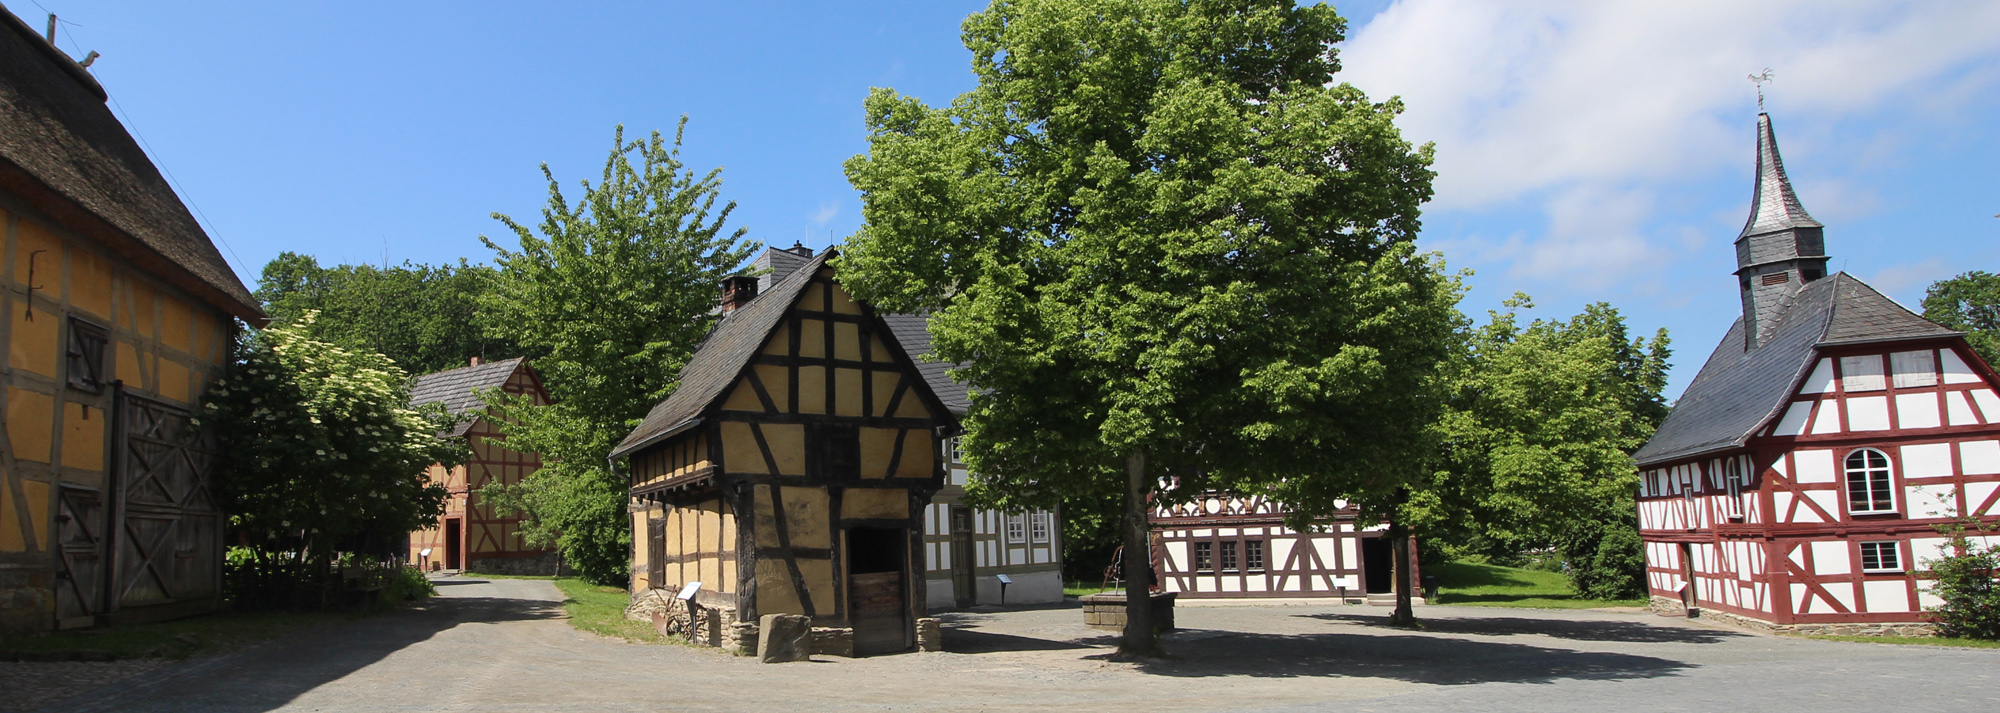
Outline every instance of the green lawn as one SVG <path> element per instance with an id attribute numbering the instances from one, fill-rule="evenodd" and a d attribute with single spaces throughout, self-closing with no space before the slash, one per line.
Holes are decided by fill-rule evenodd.
<path id="1" fill-rule="evenodd" d="M 624 588 L 593 585 L 571 576 L 552 580 L 566 598 L 563 605 L 572 626 L 580 630 L 600 635 L 644 643 L 660 643 L 668 641 L 656 633 L 649 622 L 634 621 L 625 617 L 624 611 L 630 602 L 628 592 Z"/>
<path id="2" fill-rule="evenodd" d="M 1104 591 L 1102 587 L 1102 582 L 1088 582 L 1073 581 L 1064 583 L 1064 596 L 1070 598 L 1079 597 Z"/>
<path id="3" fill-rule="evenodd" d="M 1801 637 L 1821 640 L 1865 643 L 1944 646 L 1979 648 L 2000 648 L 2000 641 L 1956 638 L 1934 637 L 1870 636 L 1825 636 L 1811 635 Z"/>
<path id="4" fill-rule="evenodd" d="M 1440 576 L 1439 595 L 1434 603 L 1451 605 L 1559 609 L 1592 608 L 1618 606 L 1646 606 L 1646 599 L 1620 600 L 1601 600 L 1580 598 L 1575 594 L 1566 577 L 1557 572 L 1524 569 L 1461 561 L 1438 565 L 1424 565 L 1423 574 Z"/>
<path id="5" fill-rule="evenodd" d="M 277 637 L 309 626 L 354 620 L 366 616 L 364 612 L 290 612 L 255 611 L 218 613 L 160 623 L 90 628 L 8 639 L 0 648 L 17 651 L 94 650 L 107 651 L 117 658 L 159 656 L 171 659 L 181 659 L 198 654 L 227 650 Z"/>

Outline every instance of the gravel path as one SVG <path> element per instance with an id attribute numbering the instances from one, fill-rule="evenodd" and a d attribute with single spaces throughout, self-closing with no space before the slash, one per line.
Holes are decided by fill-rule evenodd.
<path id="1" fill-rule="evenodd" d="M 1138 664 L 1109 660 L 1110 636 L 1082 627 L 1076 608 L 947 614 L 946 652 L 768 665 L 685 646 L 629 644 L 577 632 L 561 620 L 558 591 L 542 580 L 463 580 L 439 586 L 443 596 L 424 607 L 366 619 L 345 628 L 275 641 L 219 660 L 162 670 L 48 711 L 452 711 L 862 710 L 1207 711 L 1213 710 L 1498 711 L 1645 711 L 1758 709 L 2000 711 L 2000 651 L 1839 643 L 1756 635 L 1641 614 L 1429 607 L 1419 610 L 1429 629 L 1416 633 L 1383 627 L 1384 608 L 1326 606 L 1184 608 L 1177 616 L 1184 629 L 1166 638 L 1175 660 Z"/>

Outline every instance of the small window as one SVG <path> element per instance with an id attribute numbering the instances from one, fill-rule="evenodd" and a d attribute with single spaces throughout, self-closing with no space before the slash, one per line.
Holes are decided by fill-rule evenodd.
<path id="1" fill-rule="evenodd" d="M 1194 572 L 1213 572 L 1212 544 L 1208 542 L 1196 542 L 1194 546 Z"/>
<path id="2" fill-rule="evenodd" d="M 1840 362 L 1843 390 L 1847 392 L 1872 391 L 1885 389 L 1882 368 L 1881 355 L 1867 355 L 1852 357 L 1841 357 Z"/>
<path id="3" fill-rule="evenodd" d="M 1046 512 L 1036 512 L 1030 515 L 1030 524 L 1032 541 L 1036 543 L 1049 543 L 1051 534 L 1051 514 Z"/>
<path id="4" fill-rule="evenodd" d="M 105 375 L 105 355 L 108 342 L 106 329 L 72 317 L 69 321 L 69 334 L 67 354 L 67 383 L 70 387 L 92 392 L 99 392 L 107 382 Z"/>
<path id="5" fill-rule="evenodd" d="M 1245 567 L 1247 571 L 1261 571 L 1265 569 L 1264 552 L 1264 540 L 1249 540 L 1244 542 L 1244 551 Z"/>
<path id="6" fill-rule="evenodd" d="M 1791 280 L 1788 272 L 1779 272 L 1762 275 L 1760 279 L 1760 285 L 1767 286 L 1786 284 Z"/>
<path id="7" fill-rule="evenodd" d="M 1736 521 L 1740 521 L 1745 517 L 1742 493 L 1742 489 L 1748 480 L 1742 476 L 1745 471 L 1744 462 L 1744 457 L 1738 456 L 1726 460 L 1724 476 L 1726 485 L 1727 499 L 1727 518 Z"/>
<path id="8" fill-rule="evenodd" d="M 946 439 L 946 459 L 948 463 L 957 464 L 963 462 L 960 444 L 960 439 L 957 437 Z"/>
<path id="9" fill-rule="evenodd" d="M 1866 573 L 1902 573 L 1904 569 L 1900 562 L 1900 550 L 1899 543 L 1895 541 L 1860 542 L 1862 569 Z"/>
<path id="10" fill-rule="evenodd" d="M 1220 543 L 1220 558 L 1221 569 L 1226 572 L 1233 572 L 1238 571 L 1238 543 L 1234 541 L 1225 541 Z"/>
<path id="11" fill-rule="evenodd" d="M 1860 449 L 1849 454 L 1845 461 L 1844 473 L 1846 478 L 1850 513 L 1857 514 L 1895 513 L 1894 490 L 1888 457 L 1880 451 L 1873 449 Z"/>
<path id="12" fill-rule="evenodd" d="M 858 427 L 830 424 L 820 426 L 816 429 L 824 477 L 842 479 L 855 479 L 860 477 L 860 449 Z"/>
<path id="13" fill-rule="evenodd" d="M 1023 515 L 1017 514 L 1007 515 L 1006 526 L 1006 536 L 1009 543 L 1025 543 L 1025 528 Z"/>
<path id="14" fill-rule="evenodd" d="M 1891 353 L 1891 361 L 1894 387 L 1899 388 L 1911 388 L 1935 386 L 1937 382 L 1937 375 L 1934 366 L 1934 353 L 1930 350 Z"/>

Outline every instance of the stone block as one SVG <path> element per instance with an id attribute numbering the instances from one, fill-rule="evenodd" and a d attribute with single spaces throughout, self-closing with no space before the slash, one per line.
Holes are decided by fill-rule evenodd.
<path id="1" fill-rule="evenodd" d="M 811 653 L 825 655 L 852 658 L 854 654 L 853 630 L 849 628 L 823 627 L 814 627 L 811 631 Z"/>
<path id="2" fill-rule="evenodd" d="M 916 619 L 917 646 L 919 651 L 930 652 L 938 652 L 943 650 L 941 623 L 939 619 L 927 617 Z"/>
<path id="3" fill-rule="evenodd" d="M 804 615 L 770 614 L 761 617 L 758 625 L 757 654 L 761 663 L 777 663 L 810 660 L 811 632 L 810 618 Z"/>
<path id="4" fill-rule="evenodd" d="M 1094 628 L 1107 629 L 1123 629 L 1127 621 L 1124 591 L 1116 591 L 1087 595 L 1082 598 L 1086 625 Z M 1177 593 L 1156 592 L 1150 596 L 1154 627 L 1159 632 L 1175 630 L 1174 603 Z"/>

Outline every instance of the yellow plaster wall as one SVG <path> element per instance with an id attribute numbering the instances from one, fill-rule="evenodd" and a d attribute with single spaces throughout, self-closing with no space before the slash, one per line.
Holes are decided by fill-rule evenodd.
<path id="1" fill-rule="evenodd" d="M 882 478 L 888 476 L 888 465 L 893 456 L 898 429 L 864 427 L 859 429 L 861 478 Z"/>
<path id="2" fill-rule="evenodd" d="M 845 289 L 835 284 L 830 292 L 832 302 L 831 311 L 842 314 L 859 315 L 862 311 L 859 306 Z M 830 277 L 831 270 L 821 273 Z"/>
<path id="3" fill-rule="evenodd" d="M 799 424 L 761 424 L 759 427 L 778 467 L 778 473 L 786 475 L 805 475 L 805 463 L 804 426 Z"/>
<path id="4" fill-rule="evenodd" d="M 897 488 L 851 488 L 844 491 L 842 505 L 842 516 L 846 518 L 906 518 L 909 514 L 908 503 L 909 495 L 908 490 Z"/>
<path id="5" fill-rule="evenodd" d="M 836 379 L 835 388 L 835 415 L 858 417 L 864 416 L 862 399 L 863 383 L 861 370 L 856 369 L 839 368 L 834 370 Z"/>
<path id="6" fill-rule="evenodd" d="M 72 253 L 69 299 L 72 307 L 83 311 L 100 322 L 107 324 L 111 315 L 112 293 L 112 268 L 106 260 L 88 251 L 79 250 Z"/>
<path id="7" fill-rule="evenodd" d="M 790 322 L 781 322 L 774 331 L 761 350 L 763 354 L 778 355 L 784 355 L 789 354 L 789 339 L 791 331 Z"/>
<path id="8" fill-rule="evenodd" d="M 0 487 L 0 552 L 23 552 L 28 550 L 28 535 L 32 534 L 36 552 L 45 549 L 48 543 L 49 521 L 49 485 L 45 482 L 23 479 L 19 483 L 23 492 L 20 504 L 25 504 L 30 519 L 31 531 L 24 532 L 19 519 L 17 506 L 10 488 Z"/>
<path id="9" fill-rule="evenodd" d="M 798 412 L 808 414 L 826 414 L 825 393 L 826 368 L 817 366 L 803 366 L 798 368 L 799 380 L 799 399 Z"/>
<path id="10" fill-rule="evenodd" d="M 112 350 L 116 352 L 115 366 L 113 378 L 124 381 L 127 385 L 150 390 L 154 385 L 152 380 L 146 377 L 142 369 L 137 347 L 127 340 L 117 340 L 112 343 Z"/>
<path id="11" fill-rule="evenodd" d="M 77 403 L 66 403 L 64 410 L 64 435 L 62 441 L 62 465 L 66 467 L 97 471 L 103 471 L 106 448 L 105 435 L 106 412 L 100 409 Z"/>
<path id="12" fill-rule="evenodd" d="M 871 362 L 887 363 L 895 361 L 894 360 L 883 340 L 877 335 L 871 335 L 870 338 L 871 349 L 869 354 Z"/>
<path id="13" fill-rule="evenodd" d="M 757 412 L 764 411 L 761 400 L 757 397 L 753 385 L 746 379 L 738 381 L 732 388 L 722 407 L 725 410 Z"/>
<path id="14" fill-rule="evenodd" d="M 19 221 L 16 237 L 14 281 L 25 287 L 34 287 L 37 296 L 55 299 L 60 297 L 60 283 L 63 252 L 61 239 L 31 220 L 25 219 Z M 32 272 L 33 284 L 29 283 Z"/>
<path id="15" fill-rule="evenodd" d="M 911 428 L 907 432 L 896 474 L 901 477 L 928 477 L 932 475 L 935 460 L 933 439 L 929 431 Z"/>
<path id="16" fill-rule="evenodd" d="M 782 560 L 770 558 L 759 558 L 755 563 L 756 597 L 757 614 L 761 616 L 768 614 L 804 614 L 803 608 L 797 595 L 787 564 Z"/>
<path id="17" fill-rule="evenodd" d="M 59 330 L 63 315 L 36 308 L 31 316 L 22 303 L 17 301 L 10 310 L 13 330 L 9 346 L 9 365 L 15 369 L 27 371 L 53 379 L 58 376 L 58 359 L 64 352 L 59 345 Z"/>
<path id="18" fill-rule="evenodd" d="M 768 468 L 758 448 L 749 424 L 738 422 L 722 422 L 721 427 L 721 436 L 725 466 L 730 472 L 747 473 L 768 473 Z"/>
<path id="19" fill-rule="evenodd" d="M 172 297 L 160 296 L 162 320 L 160 339 L 165 346 L 186 353 L 192 353 L 192 331 L 190 309 L 186 303 Z"/>
<path id="20" fill-rule="evenodd" d="M 825 356 L 824 332 L 825 322 L 818 319 L 804 319 L 800 321 L 801 336 L 799 353 L 800 357 L 821 358 Z"/>
<path id="21" fill-rule="evenodd" d="M 869 416 L 886 416 L 891 401 L 894 396 L 895 390 L 901 379 L 901 374 L 879 371 L 874 373 L 871 380 L 873 413 Z M 906 394 L 905 399 L 910 398 L 910 394 Z"/>
<path id="22" fill-rule="evenodd" d="M 835 340 L 835 359 L 861 361 L 861 343 L 858 329 L 859 325 L 852 322 L 835 322 L 834 326 Z"/>
<path id="23" fill-rule="evenodd" d="M 189 371 L 184 365 L 170 359 L 157 359 L 158 374 L 157 393 L 165 398 L 191 403 L 194 399 L 191 389 L 192 384 Z"/>
<path id="24" fill-rule="evenodd" d="M 51 461 L 53 422 L 55 415 L 55 402 L 51 396 L 10 386 L 7 393 L 7 431 L 16 459 L 45 463 Z"/>
<path id="25" fill-rule="evenodd" d="M 789 390 L 789 372 L 785 367 L 772 365 L 756 365 L 754 370 L 779 412 L 787 412 L 791 410 Z"/>

